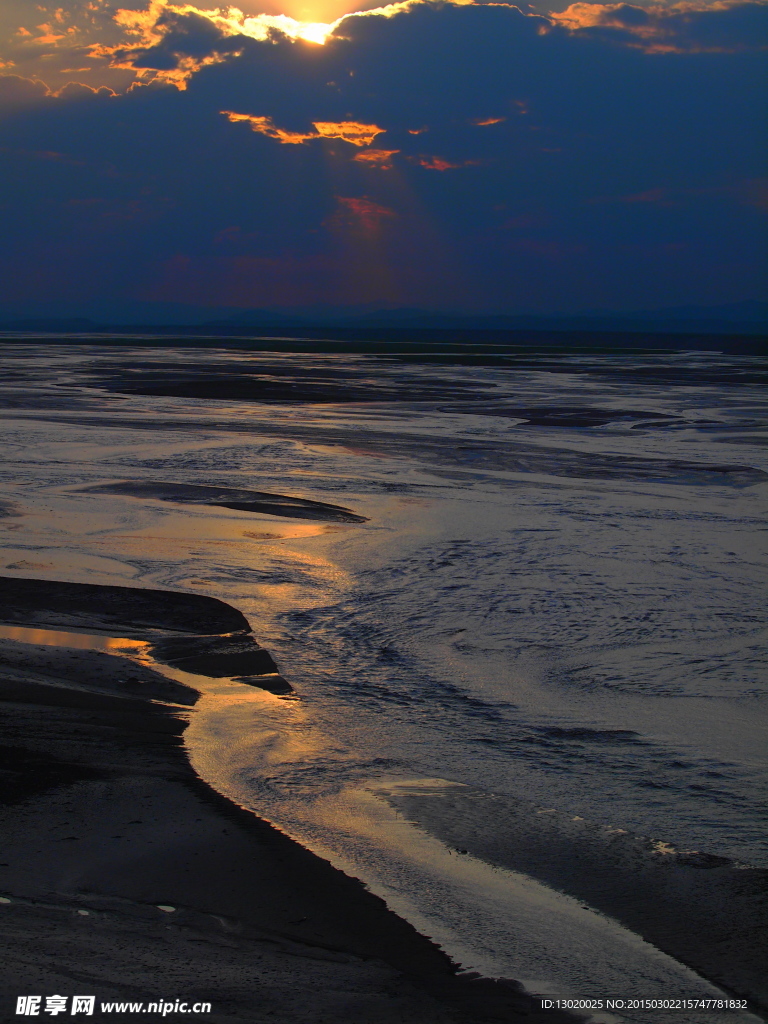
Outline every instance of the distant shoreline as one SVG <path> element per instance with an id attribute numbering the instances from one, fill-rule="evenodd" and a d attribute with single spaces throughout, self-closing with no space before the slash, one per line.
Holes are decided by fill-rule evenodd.
<path id="1" fill-rule="evenodd" d="M 490 365 L 516 357 L 580 353 L 593 354 L 697 350 L 752 356 L 765 355 L 767 331 L 759 324 L 749 334 L 731 330 L 709 331 L 657 331 L 641 328 L 620 331 L 603 328 L 573 329 L 513 329 L 387 328 L 375 327 L 206 324 L 113 326 L 61 321 L 17 321 L 0 323 L 0 343 L 52 345 L 86 344 L 103 346 L 213 348 L 265 352 L 389 356 L 403 361 L 462 363 Z"/>

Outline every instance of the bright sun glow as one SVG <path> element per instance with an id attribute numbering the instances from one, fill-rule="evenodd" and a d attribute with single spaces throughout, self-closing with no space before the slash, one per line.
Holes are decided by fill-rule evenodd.
<path id="1" fill-rule="evenodd" d="M 386 6 L 343 13 L 334 20 L 324 21 L 309 20 L 306 16 L 317 11 L 339 11 L 338 4 L 350 4 L 349 0 L 313 0 L 313 6 L 302 5 L 297 11 L 306 17 L 296 18 L 286 14 L 259 13 L 250 15 L 235 7 L 201 9 L 193 3 L 174 3 L 169 0 L 150 0 L 144 9 L 118 9 L 114 14 L 114 21 L 124 34 L 124 40 L 116 44 L 90 44 L 89 53 L 92 58 L 106 58 L 112 68 L 130 69 L 139 80 L 164 82 L 184 91 L 188 82 L 202 67 L 227 60 L 229 55 L 216 52 L 200 57 L 188 55 L 180 56 L 174 66 L 164 69 L 138 66 L 135 59 L 140 50 L 159 47 L 172 28 L 175 16 L 205 18 L 224 36 L 245 36 L 261 42 L 275 41 L 281 36 L 318 45 L 326 43 L 337 31 L 345 18 L 373 16 L 392 18 L 424 0 L 399 0 Z M 311 139 L 320 136 L 343 138 L 357 146 L 369 145 L 372 139 L 364 139 L 365 131 L 353 138 L 348 129 L 353 123 L 343 123 L 344 133 L 336 134 L 337 124 L 322 123 L 316 124 Z M 305 141 L 299 134 L 282 131 L 269 124 L 259 129 L 254 121 L 254 130 L 263 130 L 284 142 L 299 143 Z M 472 3 L 474 0 L 451 0 L 452 4 Z M 363 125 L 362 129 L 374 128 L 374 135 L 383 129 Z"/>
<path id="2" fill-rule="evenodd" d="M 366 3 L 353 0 L 317 0 L 311 7 L 303 6 L 295 13 L 308 14 L 310 10 L 318 12 L 322 10 L 331 15 L 328 22 L 316 22 L 300 17 L 293 17 L 288 14 L 268 14 L 264 13 L 248 15 L 236 7 L 230 7 L 223 11 L 212 11 L 208 16 L 227 25 L 230 32 L 241 32 L 256 39 L 264 39 L 269 31 L 275 29 L 292 39 L 302 39 L 310 43 L 324 44 L 343 19 L 351 15 L 377 15 L 391 17 L 409 8 L 416 0 L 397 0 L 390 4 L 366 8 Z M 471 2 L 471 0 L 453 0 L 458 3 Z"/>
<path id="3" fill-rule="evenodd" d="M 321 23 L 299 22 L 296 37 L 322 45 L 335 26 Z"/>
<path id="4" fill-rule="evenodd" d="M 269 15 L 264 14 L 251 18 L 245 18 L 242 27 L 245 33 L 262 39 L 269 29 L 276 29 L 292 39 L 300 39 L 317 44 L 324 44 L 335 28 L 336 22 L 328 23 L 299 21 L 286 15 Z"/>
<path id="5" fill-rule="evenodd" d="M 189 4 L 175 5 L 163 0 L 153 0 L 148 11 L 137 16 L 143 22 L 150 13 L 155 16 L 160 8 L 182 13 L 196 13 L 209 19 L 228 35 L 243 34 L 259 40 L 265 40 L 276 30 L 291 38 L 322 45 L 342 21 L 352 13 L 356 16 L 377 16 L 392 17 L 408 9 L 416 0 L 399 0 L 391 4 L 362 11 L 347 10 L 334 20 L 328 22 L 303 20 L 284 14 L 261 13 L 248 16 L 236 7 L 203 11 Z M 124 22 L 135 22 L 137 18 L 136 12 L 120 12 L 124 17 Z M 354 2 L 343 6 L 354 8 Z M 453 0 L 460 3 L 466 0 Z M 310 10 L 305 7 L 302 12 Z"/>

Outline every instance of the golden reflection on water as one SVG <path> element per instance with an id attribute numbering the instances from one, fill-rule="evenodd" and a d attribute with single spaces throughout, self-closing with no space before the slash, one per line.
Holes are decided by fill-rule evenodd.
<path id="1" fill-rule="evenodd" d="M 79 649 L 98 650 L 114 653 L 131 650 L 136 653 L 147 651 L 150 645 L 145 641 L 101 635 L 18 626 L 0 625 L 0 638 L 38 645 L 66 647 Z"/>
<path id="2" fill-rule="evenodd" d="M 194 769 L 219 791 L 247 805 L 252 794 L 247 785 L 242 788 L 242 773 L 244 766 L 262 776 L 303 765 L 312 766 L 327 756 L 339 756 L 339 751 L 314 721 L 312 714 L 297 694 L 284 696 L 237 684 L 234 680 L 206 680 L 201 687 L 203 695 L 196 707 L 185 735 L 185 743 Z M 298 797 L 301 784 L 292 791 Z"/>
<path id="3" fill-rule="evenodd" d="M 124 532 L 116 531 L 110 534 L 111 539 L 132 541 L 139 540 L 151 550 L 153 545 L 173 543 L 178 546 L 188 542 L 241 543 L 243 539 L 263 541 L 271 540 L 276 541 L 303 539 L 322 535 L 329 531 L 328 524 L 312 522 L 294 522 L 256 521 L 253 525 L 264 529 L 243 530 L 244 525 L 253 521 L 255 517 L 221 515 L 218 511 L 212 515 L 201 514 L 167 515 L 144 527 Z"/>

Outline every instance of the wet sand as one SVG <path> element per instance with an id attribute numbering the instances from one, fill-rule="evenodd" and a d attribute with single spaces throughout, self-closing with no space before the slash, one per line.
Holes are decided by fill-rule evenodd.
<path id="1" fill-rule="evenodd" d="M 103 493 L 153 499 L 181 504 L 199 504 L 216 506 L 254 513 L 322 522 L 364 523 L 367 517 L 357 515 L 348 508 L 323 502 L 272 493 L 232 488 L 149 481 L 124 481 L 115 483 L 98 485 L 82 489 L 86 493 Z"/>
<path id="2" fill-rule="evenodd" d="M 193 773 L 181 739 L 197 693 L 116 655 L 1 640 L 0 645 L 0 761 L 2 856 L 0 860 L 0 911 L 5 950 L 0 966 L 0 1009 L 3 1020 L 15 1019 L 15 997 L 24 994 L 95 994 L 97 999 L 211 1001 L 211 1021 L 279 1021 L 288 1024 L 447 1024 L 451 1022 L 522 1021 L 563 1024 L 574 1017 L 541 1010 L 512 983 L 460 977 L 446 956 L 363 887 L 262 821 L 221 797 Z M 239 612 L 211 599 L 163 593 L 5 579 L 0 586 L 0 618 L 7 622 L 95 629 L 122 623 L 122 632 L 174 627 L 202 637 L 240 624 Z"/>
<path id="3" fill-rule="evenodd" d="M 292 687 L 280 674 L 270 654 L 257 643 L 244 616 L 234 608 L 214 598 L 191 594 L 176 594 L 165 591 L 0 577 L 0 619 L 24 627 L 61 627 L 87 632 L 95 630 L 127 637 L 138 637 L 150 643 L 155 660 L 190 673 L 212 677 L 234 677 L 238 681 L 280 694 L 292 693 Z"/>
<path id="4" fill-rule="evenodd" d="M 768 944 L 768 871 L 696 850 L 680 850 L 668 843 L 634 835 L 621 828 L 587 822 L 584 818 L 505 795 L 501 797 L 465 786 L 424 786 L 383 789 L 379 794 L 408 819 L 420 825 L 457 852 L 474 854 L 486 863 L 518 871 L 601 911 L 733 996 L 748 1000 L 750 1011 L 768 1017 L 768 976 L 765 969 Z M 479 817 L 494 822 L 494 829 L 480 834 L 471 826 Z"/>

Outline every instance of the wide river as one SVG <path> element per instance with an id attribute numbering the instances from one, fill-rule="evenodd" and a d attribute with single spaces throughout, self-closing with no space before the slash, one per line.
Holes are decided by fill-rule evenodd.
<path id="1" fill-rule="evenodd" d="M 215 596 L 241 609 L 295 691 L 288 699 L 223 681 L 209 684 L 186 735 L 194 765 L 211 783 L 365 882 L 469 969 L 518 979 L 536 992 L 570 996 L 682 994 L 717 990 L 609 918 L 521 873 L 510 851 L 546 834 L 553 848 L 575 828 L 640 838 L 662 853 L 672 847 L 766 866 L 768 853 L 759 817 L 765 778 L 765 506 L 768 478 L 766 406 L 759 359 L 711 352 L 529 353 L 488 365 L 407 362 L 368 355 L 307 355 L 206 348 L 113 346 L 108 338 L 41 344 L 32 338 L 3 343 L 0 575 L 172 589 Z M 368 521 L 323 523 L 128 492 L 135 483 L 203 485 L 274 493 L 344 506 Z M 647 1019 L 596 1014 L 594 1021 Z M 92 488 L 120 484 L 122 494 Z"/>

